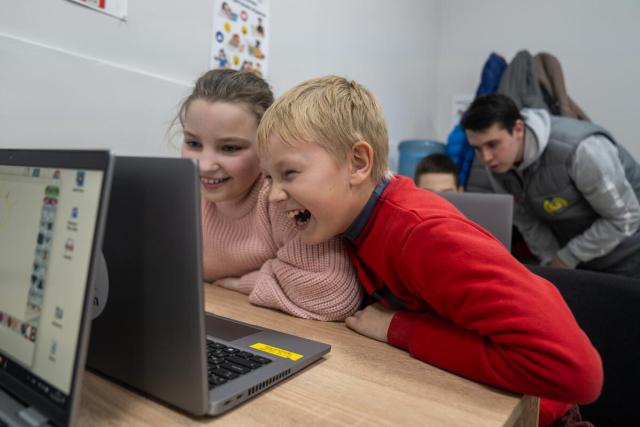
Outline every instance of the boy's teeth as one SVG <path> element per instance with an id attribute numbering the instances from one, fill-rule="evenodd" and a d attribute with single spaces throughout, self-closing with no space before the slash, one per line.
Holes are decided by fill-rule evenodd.
<path id="1" fill-rule="evenodd" d="M 293 218 L 300 213 L 304 211 L 302 210 L 291 210 L 293 211 L 288 211 L 287 214 L 288 218 Z"/>

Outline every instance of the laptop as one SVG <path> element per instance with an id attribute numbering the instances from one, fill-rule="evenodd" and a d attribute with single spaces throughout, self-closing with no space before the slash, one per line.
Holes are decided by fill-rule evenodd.
<path id="1" fill-rule="evenodd" d="M 195 415 L 216 415 L 229 410 L 313 363 L 331 350 L 329 345 L 206 313 L 204 309 L 203 296 L 199 173 L 195 161 L 171 158 L 117 157 L 103 249 L 108 280 L 99 281 L 98 295 L 103 295 L 98 316 L 93 320 L 88 366 L 95 371 Z"/>
<path id="2" fill-rule="evenodd" d="M 111 173 L 111 155 L 106 151 L 0 150 L 0 426 L 72 425 L 78 408 L 91 316 L 92 285 L 96 255 L 101 247 Z"/>
<path id="3" fill-rule="evenodd" d="M 436 193 L 450 202 L 468 218 L 482 227 L 495 237 L 510 251 L 511 249 L 511 244 L 513 220 L 513 196 L 507 194 L 485 193 L 476 193 L 466 192 L 462 193 L 450 192 L 441 192 Z"/>

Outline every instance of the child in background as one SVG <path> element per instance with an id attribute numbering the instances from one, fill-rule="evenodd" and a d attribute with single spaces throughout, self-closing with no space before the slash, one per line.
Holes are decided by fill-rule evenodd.
<path id="1" fill-rule="evenodd" d="M 463 192 L 464 188 L 458 185 L 458 170 L 456 165 L 447 155 L 436 153 L 425 157 L 418 163 L 415 173 L 415 182 L 417 187 L 436 192 Z"/>
<path id="2" fill-rule="evenodd" d="M 260 172 L 255 143 L 257 126 L 264 112 L 274 100 L 268 83 L 251 73 L 220 69 L 207 72 L 198 79 L 192 92 L 181 105 L 177 119 L 182 126 L 184 141 L 181 148 L 182 157 L 198 160 L 202 200 L 203 252 L 204 280 L 247 294 L 251 303 L 281 310 L 295 316 L 320 320 L 342 320 L 355 312 L 360 305 L 362 293 L 342 242 L 337 238 L 314 244 L 305 244 L 299 239 L 295 224 L 283 209 L 268 202 L 269 186 Z"/>
<path id="3" fill-rule="evenodd" d="M 341 236 L 345 239 L 359 278 L 372 300 L 378 301 L 346 320 L 348 326 L 362 334 L 407 350 L 414 356 L 426 362 L 468 378 L 519 393 L 541 397 L 540 423 L 546 425 L 563 415 L 574 403 L 589 403 L 597 398 L 602 387 L 603 375 L 600 357 L 554 286 L 531 272 L 512 257 L 496 239 L 466 218 L 439 196 L 417 188 L 411 180 L 400 176 L 390 176 L 387 170 L 388 135 L 382 110 L 373 96 L 359 84 L 334 75 L 305 82 L 289 90 L 266 111 L 258 130 L 258 150 L 262 166 L 272 181 L 270 201 L 286 210 L 306 243 L 316 244 Z"/>

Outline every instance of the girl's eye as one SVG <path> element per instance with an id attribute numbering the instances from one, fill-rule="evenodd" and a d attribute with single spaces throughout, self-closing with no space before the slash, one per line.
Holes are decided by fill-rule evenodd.
<path id="1" fill-rule="evenodd" d="M 184 143 L 186 146 L 192 149 L 196 149 L 201 147 L 201 145 L 199 142 L 191 140 L 185 140 Z"/>
<path id="2" fill-rule="evenodd" d="M 243 148 L 238 146 L 232 145 L 225 145 L 222 147 L 222 151 L 227 152 L 232 152 L 230 153 L 236 152 L 242 149 Z"/>

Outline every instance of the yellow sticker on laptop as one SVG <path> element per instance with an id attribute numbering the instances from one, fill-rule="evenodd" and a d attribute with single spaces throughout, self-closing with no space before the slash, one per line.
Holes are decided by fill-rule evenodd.
<path id="1" fill-rule="evenodd" d="M 296 361 L 304 357 L 304 356 L 296 353 L 275 347 L 261 343 L 256 343 L 250 346 L 250 347 L 279 357 L 286 358 L 291 360 Z"/>

